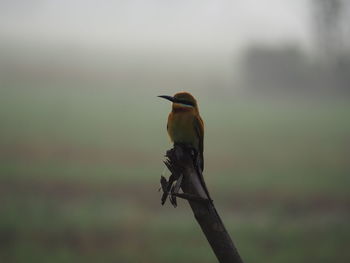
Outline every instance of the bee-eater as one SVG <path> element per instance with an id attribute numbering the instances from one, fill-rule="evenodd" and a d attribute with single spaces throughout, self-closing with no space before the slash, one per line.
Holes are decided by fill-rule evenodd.
<path id="1" fill-rule="evenodd" d="M 172 102 L 172 110 L 168 116 L 167 129 L 170 138 L 172 142 L 181 144 L 190 145 L 196 150 L 196 155 L 195 162 L 196 168 L 200 168 L 199 175 L 203 186 L 209 198 L 210 198 L 208 191 L 206 187 L 203 179 L 202 172 L 204 168 L 203 150 L 204 128 L 204 124 L 202 119 L 199 113 L 198 105 L 196 100 L 190 93 L 186 92 L 179 92 L 173 96 L 169 96 L 163 95 L 158 97 L 166 99 Z"/>

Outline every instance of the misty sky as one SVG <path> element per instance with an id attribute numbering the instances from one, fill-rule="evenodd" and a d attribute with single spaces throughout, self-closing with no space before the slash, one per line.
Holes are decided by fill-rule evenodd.
<path id="1" fill-rule="evenodd" d="M 310 19 L 309 0 L 267 0 L 263 1 L 247 0 L 158 0 L 121 0 L 117 1 L 97 0 L 29 0 L 25 1 L 15 0 L 0 0 L 0 40 L 24 43 L 59 45 L 70 43 L 88 47 L 119 48 L 167 49 L 218 50 L 235 50 L 250 42 L 262 42 L 272 44 L 278 44 L 292 41 L 308 47 L 311 43 L 310 30 Z"/>

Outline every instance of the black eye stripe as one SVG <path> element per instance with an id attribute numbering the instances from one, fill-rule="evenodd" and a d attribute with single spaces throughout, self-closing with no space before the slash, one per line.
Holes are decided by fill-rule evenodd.
<path id="1" fill-rule="evenodd" d="M 195 106 L 194 103 L 186 100 L 179 100 L 180 103 L 191 106 Z"/>

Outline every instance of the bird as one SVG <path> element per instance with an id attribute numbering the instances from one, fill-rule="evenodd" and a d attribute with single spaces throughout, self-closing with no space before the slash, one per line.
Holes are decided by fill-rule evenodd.
<path id="1" fill-rule="evenodd" d="M 172 142 L 176 144 L 190 145 L 196 152 L 195 165 L 198 170 L 199 178 L 204 189 L 210 200 L 210 196 L 203 177 L 204 163 L 203 153 L 204 149 L 204 123 L 200 115 L 197 101 L 194 96 L 187 92 L 179 92 L 173 96 L 163 95 L 157 97 L 159 97 L 168 100 L 172 102 L 172 110 L 168 116 L 167 127 L 167 131 Z"/>

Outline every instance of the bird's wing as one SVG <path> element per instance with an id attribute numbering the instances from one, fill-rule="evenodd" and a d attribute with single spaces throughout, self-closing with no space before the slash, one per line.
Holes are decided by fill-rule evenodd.
<path id="1" fill-rule="evenodd" d="M 203 156 L 204 146 L 204 125 L 203 121 L 200 116 L 194 118 L 194 124 L 195 130 L 198 140 L 198 152 L 200 156 L 200 163 L 201 169 L 203 172 L 204 166 L 204 160 Z"/>
<path id="2" fill-rule="evenodd" d="M 198 170 L 198 175 L 203 188 L 206 193 L 209 200 L 212 201 L 209 192 L 205 183 L 203 175 L 204 163 L 203 153 L 204 147 L 203 143 L 204 141 L 204 124 L 202 119 L 199 116 L 194 119 L 194 124 L 195 130 L 199 140 L 199 144 L 198 151 L 199 156 L 197 158 L 199 157 L 200 158 L 199 163 L 200 167 L 197 166 Z"/>

